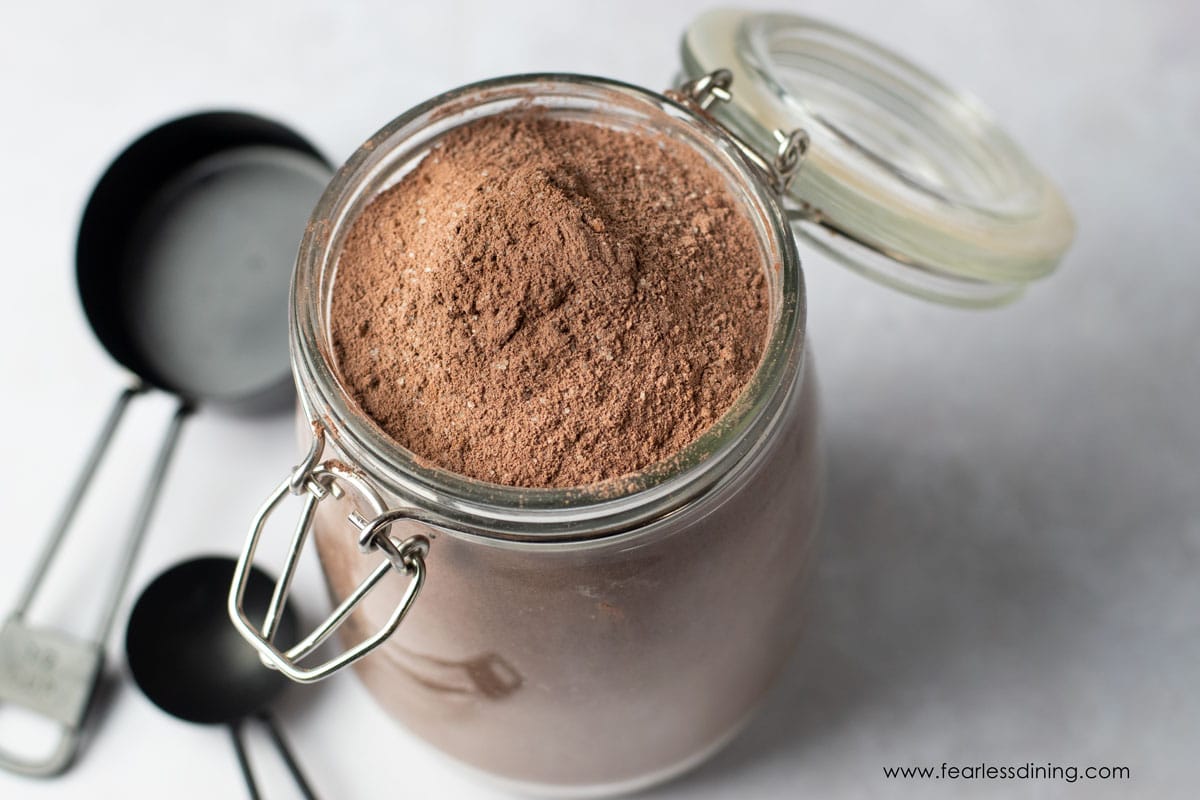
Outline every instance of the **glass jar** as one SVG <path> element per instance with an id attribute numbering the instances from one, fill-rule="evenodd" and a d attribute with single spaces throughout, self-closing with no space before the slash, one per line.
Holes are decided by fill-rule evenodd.
<path id="1" fill-rule="evenodd" d="M 771 685 L 798 639 L 823 487 L 813 370 L 806 355 L 804 286 L 794 233 L 810 236 L 861 270 L 911 291 L 969 305 L 999 302 L 1057 258 L 1029 244 L 985 246 L 981 218 L 1012 229 L 1049 222 L 1029 217 L 1030 195 L 1014 205 L 997 175 L 1037 176 L 1006 138 L 974 117 L 942 138 L 947 163 L 970 162 L 956 173 L 888 154 L 889 169 L 865 181 L 881 160 L 860 128 L 831 119 L 826 112 L 875 115 L 878 108 L 836 92 L 815 93 L 827 105 L 804 126 L 782 125 L 755 105 L 709 108 L 729 99 L 731 73 L 705 63 L 718 18 L 741 78 L 753 57 L 782 93 L 787 64 L 762 66 L 788 53 L 787 26 L 804 46 L 822 46 L 821 70 L 839 61 L 865 75 L 863 50 L 896 58 L 852 36 L 802 18 L 718 12 L 700 19 L 685 39 L 686 85 L 664 95 L 605 79 L 562 74 L 499 78 L 452 91 L 406 112 L 369 139 L 336 174 L 313 214 L 300 248 L 292 291 L 290 344 L 308 456 L 279 486 L 256 517 L 230 594 L 230 617 L 267 663 L 298 681 L 318 680 L 353 662 L 375 698 L 414 732 L 461 762 L 497 779 L 557 795 L 625 792 L 661 780 L 702 760 L 735 733 Z M 762 361 L 735 405 L 702 437 L 674 457 L 632 475 L 573 489 L 514 488 L 474 480 L 433 467 L 394 442 L 359 409 L 338 376 L 331 338 L 330 300 L 342 240 L 363 208 L 417 165 L 448 131 L 483 116 L 533 112 L 674 138 L 696 150 L 720 174 L 758 237 L 770 302 L 769 335 Z M 289 494 L 304 500 L 276 597 L 263 623 L 248 619 L 240 592 L 268 518 Z M 335 603 L 333 615 L 304 640 L 288 647 L 273 641 L 275 622 L 310 530 Z M 900 61 L 912 97 L 944 87 Z M 337 629 L 348 650 L 311 666 L 317 648 Z M 957 260 L 971 246 L 990 255 L 984 268 Z M 982 149 L 952 148 L 954 132 L 990 143 Z M 959 208 L 969 230 L 955 230 L 955 214 L 935 215 L 938 202 Z M 882 194 L 897 191 L 903 200 L 887 219 L 869 206 L 890 207 Z M 926 123 L 946 126 L 968 118 L 924 111 Z M 914 102 L 879 123 L 893 135 L 905 133 L 897 116 Z M 970 192 L 990 192 L 1012 207 L 989 207 Z M 860 195 L 855 202 L 844 184 L 830 191 L 830 174 L 840 174 Z M 918 235 L 930 221 L 939 229 L 936 248 Z"/>

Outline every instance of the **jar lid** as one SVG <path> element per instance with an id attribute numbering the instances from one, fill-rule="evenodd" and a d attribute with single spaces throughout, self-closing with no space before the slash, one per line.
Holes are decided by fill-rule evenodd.
<path id="1" fill-rule="evenodd" d="M 695 79 L 723 68 L 732 72 L 731 101 L 713 106 L 709 112 L 760 153 L 775 153 L 781 137 L 801 128 L 809 138 L 802 162 L 785 195 L 796 234 L 855 270 L 903 291 L 954 305 L 990 306 L 1014 300 L 1028 283 L 1051 272 L 1071 245 L 1075 222 L 1060 192 L 974 98 L 950 88 L 909 61 L 869 41 L 829 24 L 798 15 L 715 9 L 699 17 L 686 32 L 681 50 L 686 77 Z"/>

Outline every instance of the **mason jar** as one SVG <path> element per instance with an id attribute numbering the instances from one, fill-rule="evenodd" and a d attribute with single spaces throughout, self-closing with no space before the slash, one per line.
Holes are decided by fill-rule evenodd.
<path id="1" fill-rule="evenodd" d="M 805 617 L 804 578 L 811 569 L 823 487 L 815 379 L 805 331 L 806 300 L 796 234 L 867 274 L 919 295 L 962 305 L 1000 304 L 1053 267 L 1071 240 L 1070 214 L 1055 189 L 976 105 L 893 54 L 843 31 L 802 17 L 715 11 L 698 19 L 684 39 L 684 83 L 664 94 L 601 78 L 554 74 L 505 77 L 455 89 L 405 112 L 365 142 L 335 176 L 316 207 L 300 246 L 291 294 L 291 351 L 306 458 L 279 485 L 255 518 L 230 595 L 230 617 L 267 663 L 297 681 L 319 680 L 352 663 L 375 699 L 416 734 L 470 768 L 520 788 L 562 796 L 626 792 L 662 780 L 699 762 L 733 736 L 771 687 L 794 648 Z M 673 138 L 701 154 L 721 178 L 756 235 L 769 299 L 769 329 L 761 362 L 734 405 L 699 439 L 664 462 L 598 484 L 562 489 L 513 487 L 483 482 L 437 468 L 392 440 L 359 408 L 339 375 L 331 334 L 331 295 L 344 236 L 369 203 L 411 171 L 449 131 L 485 116 L 532 113 Z M 303 500 L 283 574 L 265 620 L 250 620 L 240 604 L 245 580 L 269 517 L 293 494 Z M 299 643 L 274 642 L 275 627 L 305 541 L 312 535 L 335 607 L 328 619 Z M 326 640 L 337 631 L 342 650 L 326 657 Z"/>

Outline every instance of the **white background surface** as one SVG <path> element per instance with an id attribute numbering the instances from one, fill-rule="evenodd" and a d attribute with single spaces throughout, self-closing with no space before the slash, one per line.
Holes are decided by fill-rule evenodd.
<path id="1" fill-rule="evenodd" d="M 1200 268 L 1200 136 L 1200 16 L 1190 3 L 829 2 L 789 4 L 884 41 L 983 98 L 1064 188 L 1077 213 L 1080 236 L 1061 271 L 1008 310 L 982 313 L 947 310 L 899 296 L 806 253 L 811 329 L 821 372 L 832 483 L 811 627 L 797 659 L 763 713 L 737 741 L 703 768 L 651 794 L 655 798 L 790 797 L 1194 797 L 1200 789 L 1200 424 Z M 0 229 L 4 252 L 0 293 L 0 405 L 6 457 L 0 463 L 0 611 L 7 607 L 123 375 L 93 339 L 76 301 L 72 265 L 75 225 L 91 184 L 113 153 L 142 130 L 175 113 L 216 106 L 251 108 L 296 125 L 338 162 L 378 126 L 416 102 L 460 83 L 505 73 L 549 69 L 592 72 L 663 88 L 675 71 L 678 36 L 701 6 L 684 3 L 255 3 L 8 3 L 0 13 Z M 119 630 L 112 640 L 107 681 L 82 758 L 68 776 L 36 783 L 0 773 L 0 798 L 226 797 L 242 791 L 223 731 L 192 727 L 163 716 L 137 693 L 125 676 Z M 253 508 L 294 460 L 289 419 L 246 420 L 202 412 L 187 430 L 133 583 L 135 588 L 185 554 L 233 551 Z M 324 798 L 500 796 L 442 761 L 383 716 L 352 677 L 288 696 L 280 716 Z M 41 616 L 53 622 L 85 606 L 111 540 L 119 535 L 170 403 L 159 397 L 138 406 L 72 545 Z M 884 781 L 882 766 L 943 763 L 1128 765 L 1129 783 Z M 271 776 L 268 798 L 292 796 Z"/>

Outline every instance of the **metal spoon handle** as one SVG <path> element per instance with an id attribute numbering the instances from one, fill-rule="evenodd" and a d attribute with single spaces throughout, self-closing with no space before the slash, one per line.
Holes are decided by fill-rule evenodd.
<path id="1" fill-rule="evenodd" d="M 291 750 L 274 720 L 269 714 L 263 713 L 254 716 L 266 727 L 273 742 L 305 800 L 317 800 L 316 796 L 299 766 Z M 243 720 L 233 721 L 229 726 L 239 766 L 245 780 L 251 800 L 260 800 L 259 790 L 250 767 L 242 732 Z"/>
<path id="2" fill-rule="evenodd" d="M 122 550 L 118 557 L 118 572 L 108 589 L 104 607 L 104 616 L 98 628 L 97 640 L 103 642 L 112 626 L 122 597 L 124 593 L 137 555 L 145 536 L 183 426 L 194 410 L 194 406 L 186 400 L 180 400 L 168 426 L 141 497 L 134 522 L 122 545 Z"/>
<path id="3" fill-rule="evenodd" d="M 268 714 L 263 713 L 257 716 L 265 725 L 280 755 L 283 759 L 297 786 L 306 800 L 317 800 L 316 796 L 311 787 L 308 783 L 282 733 L 272 717 Z"/>
<path id="4" fill-rule="evenodd" d="M 115 400 L 97 438 L 87 456 L 83 468 L 75 481 L 64 505 L 50 532 L 21 593 L 12 613 L 13 617 L 23 617 L 28 610 L 53 560 L 110 443 L 130 401 L 145 390 L 145 386 L 139 383 L 124 389 Z"/>
<path id="5" fill-rule="evenodd" d="M 192 410 L 189 403 L 181 400 L 160 447 L 132 527 L 121 546 L 117 571 L 99 604 L 102 613 L 96 630 L 88 639 L 26 624 L 24 618 L 54 559 L 132 398 L 145 390 L 140 383 L 120 392 L 89 454 L 12 614 L 0 627 L 0 703 L 13 703 L 59 724 L 60 738 L 53 752 L 41 759 L 22 758 L 0 747 L 0 768 L 27 775 L 48 776 L 64 771 L 74 757 L 82 725 L 103 665 L 103 647 L 150 519 L 183 423 Z"/>
<path id="6" fill-rule="evenodd" d="M 250 800 L 260 800 L 260 794 L 249 763 L 242 733 L 243 720 L 235 720 L 228 725 L 239 767 L 246 784 Z"/>
<path id="7" fill-rule="evenodd" d="M 54 526 L 11 615 L 19 619 L 25 616 L 42 583 L 108 448 L 131 399 L 146 390 L 143 385 L 137 384 L 124 390 L 118 395 Z M 110 628 L 137 552 L 143 539 L 183 422 L 193 409 L 188 401 L 180 401 L 163 440 L 142 496 L 135 520 L 123 543 L 118 560 L 118 572 L 109 588 L 102 607 L 104 611 L 94 639 L 102 642 Z"/>

